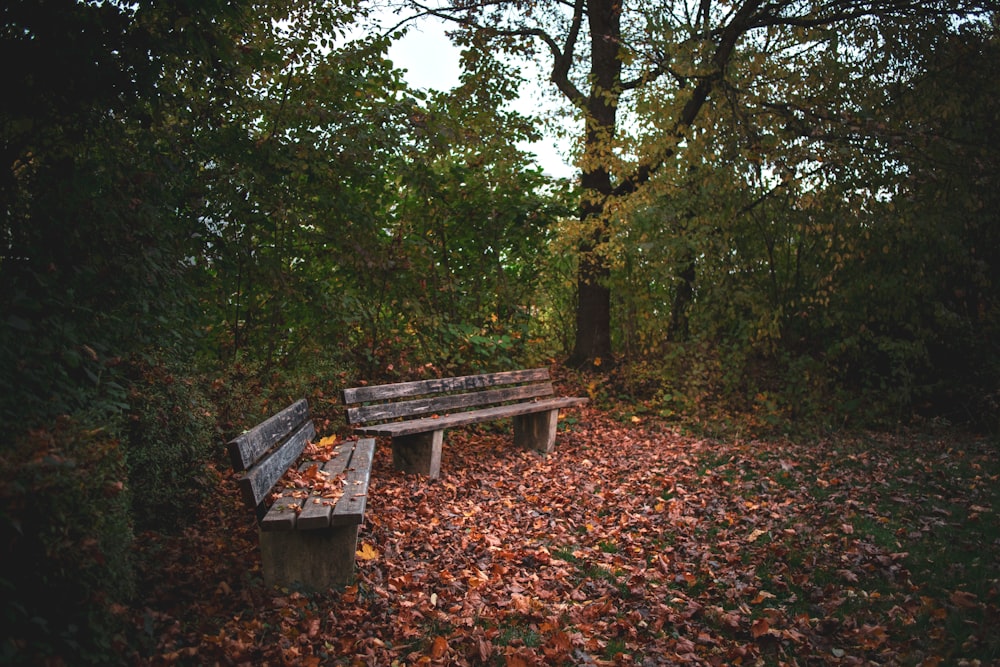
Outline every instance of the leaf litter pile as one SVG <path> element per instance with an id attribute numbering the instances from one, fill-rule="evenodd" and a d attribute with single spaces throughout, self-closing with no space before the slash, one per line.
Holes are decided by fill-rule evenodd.
<path id="1" fill-rule="evenodd" d="M 825 441 L 718 441 L 684 436 L 647 420 L 622 423 L 591 407 L 573 414 L 548 458 L 515 449 L 508 428 L 459 429 L 447 433 L 440 480 L 394 472 L 388 442 L 377 446 L 365 524 L 360 535 L 355 585 L 322 593 L 267 588 L 262 584 L 254 518 L 240 505 L 233 478 L 221 480 L 216 513 L 178 537 L 146 536 L 143 560 L 150 564 L 143 604 L 134 611 L 136 661 L 144 664 L 599 665 L 862 665 L 1000 664 L 1000 525 L 997 488 L 1000 476 L 997 442 L 954 433 L 841 436 Z"/>

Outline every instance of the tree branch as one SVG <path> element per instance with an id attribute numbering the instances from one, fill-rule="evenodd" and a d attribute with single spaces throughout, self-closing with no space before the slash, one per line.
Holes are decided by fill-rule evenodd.
<path id="1" fill-rule="evenodd" d="M 553 59 L 553 64 L 550 80 L 575 107 L 582 108 L 586 100 L 585 96 L 571 80 L 569 75 L 577 42 L 585 13 L 585 0 L 557 0 L 557 3 L 573 9 L 573 19 L 562 48 L 553 36 L 541 28 L 524 27 L 514 28 L 501 28 L 480 23 L 472 18 L 472 12 L 494 6 L 501 6 L 505 3 L 495 0 L 488 0 L 443 8 L 433 8 L 414 0 L 410 0 L 409 4 L 419 12 L 396 24 L 394 30 L 409 22 L 425 17 L 432 17 L 491 35 L 501 37 L 512 37 L 535 38 L 545 44 Z"/>

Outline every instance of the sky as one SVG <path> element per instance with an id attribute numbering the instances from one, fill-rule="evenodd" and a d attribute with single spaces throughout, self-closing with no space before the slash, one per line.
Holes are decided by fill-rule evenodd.
<path id="1" fill-rule="evenodd" d="M 397 68 L 406 70 L 405 78 L 411 87 L 422 89 L 449 90 L 458 84 L 461 71 L 459 50 L 453 46 L 445 34 L 445 28 L 441 22 L 424 20 L 411 29 L 405 37 L 390 48 L 389 57 Z M 575 176 L 576 170 L 569 165 L 561 154 L 554 139 L 545 136 L 540 142 L 519 146 L 524 150 L 535 154 L 544 172 L 550 176 L 570 178 Z M 522 98 L 514 107 L 523 113 L 536 112 L 539 102 L 537 91 L 526 85 L 522 88 Z"/>

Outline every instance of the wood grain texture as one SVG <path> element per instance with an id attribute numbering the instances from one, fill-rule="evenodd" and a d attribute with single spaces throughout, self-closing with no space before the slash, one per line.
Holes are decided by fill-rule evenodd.
<path id="1" fill-rule="evenodd" d="M 331 499 L 325 499 L 316 493 L 312 493 L 309 497 L 304 499 L 301 512 L 299 514 L 295 527 L 298 530 L 304 530 L 325 528 L 329 526 L 335 501 Z"/>
<path id="2" fill-rule="evenodd" d="M 374 438 L 363 438 L 356 442 L 344 483 L 344 492 L 333 510 L 331 519 L 332 525 L 336 526 L 362 523 L 366 506 L 371 474 L 375 443 Z"/>
<path id="3" fill-rule="evenodd" d="M 263 531 L 289 531 L 295 528 L 297 517 L 297 509 L 301 507 L 302 499 L 294 498 L 289 492 L 278 498 L 261 521 L 260 528 Z"/>
<path id="4" fill-rule="evenodd" d="M 447 415 L 436 418 L 426 418 L 368 426 L 356 427 L 355 432 L 366 435 L 394 437 L 439 430 L 532 413 L 578 406 L 588 402 L 588 398 L 560 397 L 537 401 L 492 407 Z"/>
<path id="5" fill-rule="evenodd" d="M 312 421 L 307 421 L 283 443 L 276 450 L 253 466 L 241 480 L 239 484 L 244 500 L 252 507 L 257 507 L 267 495 L 276 482 L 281 478 L 302 452 L 307 442 L 315 436 L 315 430 Z"/>
<path id="6" fill-rule="evenodd" d="M 544 383 L 471 392 L 397 402 L 351 408 L 347 409 L 347 419 L 349 424 L 378 422 L 401 418 L 420 417 L 447 413 L 472 407 L 501 403 L 511 401 L 521 401 L 552 395 L 554 390 L 550 381 Z"/>
<path id="7" fill-rule="evenodd" d="M 545 381 L 550 380 L 548 368 L 538 368 L 479 375 L 475 375 L 361 387 L 345 389 L 342 393 L 343 401 L 345 405 L 375 401 L 390 400 L 459 391 L 471 391 L 493 387 L 520 383 Z"/>
<path id="8" fill-rule="evenodd" d="M 277 443 L 309 418 L 308 404 L 304 398 L 300 400 L 234 439 L 227 445 L 234 470 L 238 472 L 247 469 Z"/>

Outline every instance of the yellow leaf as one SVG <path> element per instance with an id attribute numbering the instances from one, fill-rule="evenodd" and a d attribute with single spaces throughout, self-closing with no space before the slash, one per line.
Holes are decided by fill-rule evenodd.
<path id="1" fill-rule="evenodd" d="M 336 443 L 338 435 L 334 434 L 321 439 L 316 445 L 317 447 L 322 448 L 326 448 L 331 447 Z"/>
<path id="2" fill-rule="evenodd" d="M 360 549 L 356 553 L 357 558 L 366 561 L 377 559 L 380 555 L 377 549 L 376 549 L 368 543 L 363 543 Z"/>

